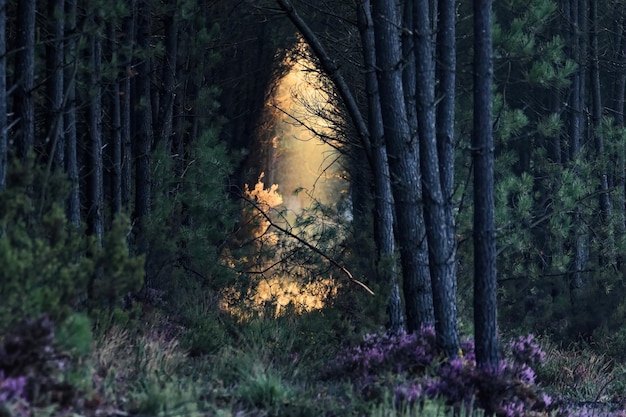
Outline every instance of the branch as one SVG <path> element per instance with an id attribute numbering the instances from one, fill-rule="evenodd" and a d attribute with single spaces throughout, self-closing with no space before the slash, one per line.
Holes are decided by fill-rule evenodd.
<path id="1" fill-rule="evenodd" d="M 329 77 L 336 89 L 353 123 L 359 138 L 362 143 L 368 155 L 371 155 L 371 147 L 369 135 L 369 131 L 355 99 L 339 70 L 338 66 L 335 62 L 329 55 L 317 36 L 304 20 L 302 19 L 288 0 L 276 0 L 281 9 L 285 12 L 291 21 L 303 37 L 317 58 L 324 73 Z"/>
<path id="2" fill-rule="evenodd" d="M 337 261 L 313 245 L 289 230 L 274 223 L 268 214 L 258 206 L 256 202 L 244 196 L 240 197 L 257 210 L 270 224 L 270 226 L 275 228 L 284 234 L 294 239 L 325 259 L 331 264 L 336 267 L 344 273 L 350 281 L 360 286 L 372 295 L 375 295 L 373 291 L 366 285 L 362 282 L 354 278 L 347 268 L 342 265 Z"/>

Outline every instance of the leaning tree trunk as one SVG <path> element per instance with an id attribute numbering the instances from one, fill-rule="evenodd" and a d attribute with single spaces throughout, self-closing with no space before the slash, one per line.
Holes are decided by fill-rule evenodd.
<path id="1" fill-rule="evenodd" d="M 492 122 L 492 84 L 493 72 L 491 0 L 473 0 L 474 18 L 474 108 L 472 142 L 472 158 L 474 169 L 474 230 L 473 234 L 474 250 L 474 313 L 475 345 L 477 365 L 490 372 L 497 372 L 499 363 L 496 307 L 497 303 L 496 294 L 496 256 L 494 210 L 494 148 Z"/>
<path id="2" fill-rule="evenodd" d="M 416 331 L 424 324 L 434 324 L 433 303 L 430 279 L 426 269 L 428 264 L 426 259 L 421 258 L 426 243 L 421 202 L 421 176 L 419 166 L 420 156 L 416 137 L 410 132 L 403 92 L 402 69 L 398 64 L 401 60 L 400 31 L 401 26 L 394 1 L 374 0 L 373 5 L 376 62 L 379 73 L 379 83 L 382 117 L 391 178 L 397 225 L 396 235 L 400 249 L 402 267 L 408 331 Z"/>
<path id="3" fill-rule="evenodd" d="M 391 186 L 387 153 L 384 141 L 384 126 L 382 122 L 382 115 L 376 71 L 374 36 L 370 0 L 363 0 L 358 7 L 358 23 L 361 34 L 361 42 L 363 46 L 368 110 L 368 121 L 371 145 L 371 162 L 374 179 L 375 209 L 377 225 L 375 229 L 375 239 L 378 251 L 378 271 L 382 282 L 388 282 L 391 290 L 387 306 L 389 318 L 389 328 L 393 331 L 400 331 L 405 329 L 405 322 L 400 291 L 399 279 L 395 257 L 395 241 L 393 229 L 394 218 L 393 213 L 393 198 Z"/>
<path id="4" fill-rule="evenodd" d="M 450 357 L 458 356 L 459 342 L 457 326 L 455 248 L 453 224 L 448 217 L 446 208 L 448 203 L 444 198 L 441 179 L 443 175 L 442 171 L 451 167 L 440 165 L 437 145 L 435 111 L 435 57 L 433 48 L 434 36 L 432 32 L 428 2 L 415 2 L 413 28 L 416 58 L 416 100 L 418 124 L 420 163 L 424 185 L 423 190 L 424 211 L 429 253 L 429 261 L 433 293 L 433 302 L 438 345 Z"/>

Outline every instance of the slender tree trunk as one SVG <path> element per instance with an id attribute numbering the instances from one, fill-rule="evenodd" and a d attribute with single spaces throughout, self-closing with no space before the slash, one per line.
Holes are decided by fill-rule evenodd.
<path id="1" fill-rule="evenodd" d="M 453 258 L 456 263 L 456 245 L 455 232 L 456 228 L 454 215 L 455 209 L 454 199 L 455 147 L 455 113 L 456 83 L 456 0 L 438 0 L 437 44 L 436 79 L 438 80 L 436 96 L 440 99 L 437 107 L 436 122 L 437 152 L 439 159 L 441 185 L 444 202 L 445 227 L 449 232 L 447 246 L 454 251 Z M 456 295 L 456 279 L 455 277 L 453 294 Z M 456 278 L 456 265 L 453 263 L 454 273 Z"/>
<path id="2" fill-rule="evenodd" d="M 165 33 L 165 55 L 163 60 L 162 75 L 163 88 L 159 102 L 159 114 L 156 131 L 157 141 L 163 140 L 167 141 L 167 149 L 171 148 L 170 138 L 172 134 L 173 124 L 173 114 L 175 91 L 176 87 L 175 82 L 175 75 L 177 67 L 178 31 L 178 20 L 176 16 L 177 10 L 177 0 L 169 0 L 167 3 L 168 10 L 164 19 Z"/>
<path id="3" fill-rule="evenodd" d="M 64 169 L 64 146 L 63 107 L 64 96 L 63 96 L 64 88 L 63 59 L 64 13 L 64 0 L 48 0 L 48 15 L 52 17 L 49 21 L 49 40 L 46 46 L 47 70 L 47 98 L 48 102 L 47 111 L 47 121 L 48 133 L 46 141 L 50 151 L 49 157 L 53 160 L 54 166 Z"/>
<path id="4" fill-rule="evenodd" d="M 370 0 L 363 0 L 358 6 L 358 23 L 361 34 L 361 41 L 364 53 L 365 75 L 368 111 L 368 122 L 371 144 L 371 162 L 374 179 L 375 207 L 376 220 L 375 237 L 378 253 L 378 271 L 382 282 L 388 282 L 391 289 L 387 306 L 390 330 L 395 331 L 405 330 L 405 322 L 401 299 L 399 279 L 395 256 L 393 202 L 387 153 L 384 141 L 384 133 L 376 68 L 374 37 Z"/>
<path id="5" fill-rule="evenodd" d="M 14 93 L 14 109 L 15 117 L 18 121 L 17 148 L 18 156 L 25 160 L 28 153 L 32 151 L 35 140 L 35 109 L 33 92 L 35 80 L 35 32 L 36 10 L 36 0 L 19 0 L 17 7 L 17 16 L 16 69 L 15 74 L 17 82 L 17 87 Z"/>
<path id="6" fill-rule="evenodd" d="M 135 176 L 135 212 L 138 237 L 137 241 L 139 253 L 148 254 L 150 248 L 146 231 L 146 222 L 150 216 L 151 208 L 152 177 L 151 172 L 151 149 L 153 142 L 153 131 L 151 97 L 151 76 L 150 72 L 151 68 L 149 55 L 150 51 L 150 9 L 148 0 L 138 0 L 137 27 L 137 46 L 144 54 L 137 68 L 137 100 L 135 106 L 135 125 L 137 129 L 135 148 L 136 171 Z M 152 275 L 148 267 L 144 286 L 147 290 L 152 287 Z"/>
<path id="7" fill-rule="evenodd" d="M 131 201 L 132 187 L 132 143 L 131 139 L 132 127 L 132 116 L 131 100 L 132 96 L 131 87 L 131 79 L 134 75 L 134 71 L 132 68 L 132 62 L 133 48 L 135 36 L 135 12 L 136 14 L 135 0 L 129 0 L 129 7 L 131 11 L 131 15 L 125 18 L 122 25 L 123 41 L 123 46 L 122 50 L 127 52 L 121 56 L 121 61 L 125 68 L 124 75 L 120 83 L 120 127 L 122 152 L 121 161 L 121 203 L 124 208 L 129 209 Z"/>
<path id="8" fill-rule="evenodd" d="M 7 45 L 6 28 L 6 0 L 0 0 L 0 192 L 6 188 L 8 143 L 7 138 L 7 86 L 6 75 L 7 71 L 6 56 Z"/>
<path id="9" fill-rule="evenodd" d="M 422 325 L 434 324 L 433 304 L 431 283 L 426 269 L 428 265 L 427 260 L 420 257 L 424 252 L 425 239 L 422 206 L 420 163 L 418 144 L 414 135 L 411 135 L 404 99 L 401 62 L 400 23 L 394 0 L 374 0 L 372 6 L 376 47 L 376 61 L 379 72 L 379 83 L 381 108 L 395 208 L 397 225 L 396 234 L 400 250 L 403 273 L 403 279 L 408 331 L 417 331 Z"/>
<path id="10" fill-rule="evenodd" d="M 572 45 L 575 62 L 579 65 L 579 69 L 573 76 L 570 96 L 569 139 L 570 159 L 575 167 L 582 154 L 582 140 L 584 128 L 585 78 L 586 46 L 583 36 L 586 31 L 586 9 L 584 0 L 571 0 L 569 9 L 570 13 L 569 20 L 572 26 L 571 31 L 570 44 Z M 588 236 L 582 218 L 582 207 L 577 207 L 574 214 L 574 224 L 578 226 L 574 233 L 574 258 L 573 263 L 574 270 L 570 277 L 570 296 L 573 308 L 578 307 L 578 302 L 586 286 L 585 271 L 589 255 L 589 247 Z M 574 168 L 578 175 L 582 175 L 577 168 Z"/>
<path id="11" fill-rule="evenodd" d="M 474 108 L 472 142 L 472 157 L 474 168 L 474 230 L 473 234 L 474 248 L 474 317 L 476 356 L 478 366 L 491 372 L 496 372 L 499 363 L 496 307 L 497 303 L 496 256 L 494 213 L 494 146 L 492 128 L 492 84 L 493 72 L 491 0 L 473 0 L 474 20 Z"/>
<path id="12" fill-rule="evenodd" d="M 417 70 L 417 91 L 416 102 L 417 108 L 421 171 L 424 184 L 423 193 L 425 221 L 428 240 L 428 251 L 433 293 L 433 301 L 438 344 L 450 358 L 458 354 L 459 344 L 457 325 L 455 250 L 453 225 L 447 217 L 446 212 L 447 203 L 444 199 L 441 170 L 449 168 L 440 166 L 437 145 L 435 111 L 435 75 L 434 34 L 432 30 L 428 2 L 416 2 L 414 10 L 414 36 Z"/>
<path id="13" fill-rule="evenodd" d="M 605 157 L 604 142 L 604 138 L 602 130 L 602 107 L 599 56 L 598 31 L 598 18 L 597 1 L 593 0 L 590 3 L 590 14 L 589 18 L 592 25 L 591 36 L 591 69 L 590 73 L 592 98 L 592 118 L 594 141 L 597 157 L 600 161 Z M 603 162 L 600 174 L 600 206 L 602 217 L 605 222 L 611 217 L 612 211 L 612 207 L 611 196 L 609 192 L 607 165 Z"/>
<path id="14" fill-rule="evenodd" d="M 102 93 L 101 82 L 102 38 L 99 28 L 92 28 L 94 33 L 90 36 L 90 89 L 92 95 L 90 99 L 89 115 L 90 157 L 90 190 L 89 221 L 90 231 L 97 239 L 101 246 L 104 231 L 103 214 L 104 195 L 103 190 L 103 154 L 102 150 L 103 146 L 102 133 Z"/>
<path id="15" fill-rule="evenodd" d="M 75 226 L 79 228 L 81 222 L 80 203 L 80 186 L 77 153 L 76 96 L 76 70 L 78 65 L 76 29 L 77 0 L 67 0 L 65 6 L 65 32 L 66 44 L 64 50 L 65 59 L 64 72 L 64 84 L 66 92 L 66 108 L 64 114 L 65 142 L 65 164 L 66 170 L 70 183 L 70 193 L 67 205 L 67 213 L 69 221 Z"/>
<path id="16" fill-rule="evenodd" d="M 109 108 L 111 123 L 111 139 L 110 143 L 111 149 L 112 168 L 111 189 L 111 209 L 113 216 L 119 215 L 122 210 L 122 138 L 121 115 L 121 105 L 122 85 L 123 81 L 116 79 L 111 83 L 110 90 L 110 103 Z M 110 46 L 111 62 L 118 62 L 118 57 L 115 26 L 111 21 L 107 25 L 107 30 Z"/>
<path id="17" fill-rule="evenodd" d="M 615 79 L 612 103 L 615 116 L 615 124 L 619 127 L 624 127 L 624 103 L 626 92 L 626 34 L 625 29 L 626 11 L 626 7 L 622 1 L 616 5 L 617 9 L 614 50 L 614 59 L 617 67 L 614 73 Z M 613 186 L 615 190 L 615 200 L 616 212 L 619 216 L 618 231 L 618 236 L 623 237 L 626 231 L 626 182 L 624 177 L 626 173 L 626 150 L 623 143 L 618 147 L 615 165 L 615 178 Z M 622 270 L 624 262 L 621 253 L 617 258 L 618 269 Z"/>

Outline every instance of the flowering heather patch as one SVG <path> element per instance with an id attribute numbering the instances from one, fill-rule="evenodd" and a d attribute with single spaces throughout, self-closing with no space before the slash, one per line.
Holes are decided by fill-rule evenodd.
<path id="1" fill-rule="evenodd" d="M 517 338 L 507 345 L 507 354 L 497 370 L 489 372 L 477 367 L 473 340 L 463 340 L 459 356 L 448 360 L 440 356 L 436 347 L 435 333 L 433 327 L 423 327 L 419 332 L 412 334 L 401 333 L 367 334 L 361 343 L 339 354 L 328 372 L 328 376 L 349 377 L 357 389 L 363 393 L 382 392 L 375 387 L 391 389 L 397 401 L 417 402 L 425 398 L 444 398 L 449 405 L 458 409 L 475 406 L 501 417 L 518 417 L 544 414 L 553 409 L 551 398 L 540 391 L 535 384 L 535 374 L 533 368 L 545 358 L 545 354 L 540 348 L 532 335 Z"/>
<path id="2" fill-rule="evenodd" d="M 5 377 L 4 371 L 0 369 L 0 402 L 3 403 L 22 398 L 25 398 L 25 391 L 27 380 L 25 376 L 13 377 Z"/>
<path id="3" fill-rule="evenodd" d="M 347 376 L 354 380 L 360 378 L 367 379 L 372 376 L 392 372 L 396 374 L 406 373 L 414 375 L 422 373 L 433 361 L 437 354 L 435 339 L 435 332 L 433 326 L 426 326 L 421 328 L 419 332 L 410 334 L 405 332 L 380 334 L 376 333 L 367 334 L 359 345 L 350 348 L 338 355 L 328 372 L 330 376 Z"/>

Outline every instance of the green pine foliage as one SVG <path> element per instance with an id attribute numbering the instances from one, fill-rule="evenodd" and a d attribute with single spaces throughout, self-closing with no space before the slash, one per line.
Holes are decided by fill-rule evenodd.
<path id="1" fill-rule="evenodd" d="M 4 328 L 25 317 L 38 317 L 45 313 L 55 321 L 62 321 L 74 311 L 86 308 L 113 307 L 120 304 L 125 293 L 140 289 L 143 279 L 143 258 L 130 256 L 126 240 L 129 224 L 123 217 L 115 221 L 113 229 L 107 233 L 102 247 L 98 246 L 97 241 L 69 223 L 64 212 L 64 198 L 67 194 L 67 184 L 64 178 L 56 174 L 50 174 L 38 166 L 31 168 L 16 163 L 12 166 L 8 188 L 0 193 L 0 292 L 3 296 L 3 301 L 0 305 L 0 328 Z"/>
<path id="2" fill-rule="evenodd" d="M 583 130 L 580 153 L 572 158 L 569 147 L 567 96 L 573 75 L 579 67 L 571 58 L 571 45 L 566 44 L 561 12 L 554 1 L 535 0 L 530 2 L 512 0 L 495 3 L 494 49 L 495 65 L 494 112 L 497 244 L 498 249 L 499 317 L 502 328 L 510 331 L 523 330 L 549 334 L 561 340 L 577 340 L 581 337 L 602 340 L 622 328 L 620 315 L 624 285 L 622 259 L 626 249 L 624 234 L 624 190 L 618 185 L 623 178 L 624 144 L 624 130 L 615 124 L 612 113 L 606 112 L 600 130 L 604 139 L 604 151 L 600 155 L 594 148 L 594 132 L 589 119 Z M 459 253 L 461 265 L 471 265 L 472 249 L 465 239 L 471 237 L 472 207 L 464 207 L 472 185 L 467 181 L 469 152 L 459 152 L 458 184 L 469 184 L 459 189 L 458 233 L 461 238 Z M 584 239 L 590 252 L 581 272 L 585 286 L 582 294 L 574 301 L 570 284 L 576 268 L 576 239 Z M 605 214 L 600 207 L 601 173 L 606 173 L 614 211 Z M 470 296 L 471 277 L 462 266 L 459 277 L 462 298 Z M 459 115 L 472 107 L 461 94 Z M 463 122 L 472 118 L 463 115 L 460 126 L 461 132 L 471 129 Z M 600 45 L 610 45 L 609 41 L 603 38 Z M 587 95 L 585 106 L 590 106 L 591 98 Z"/>

